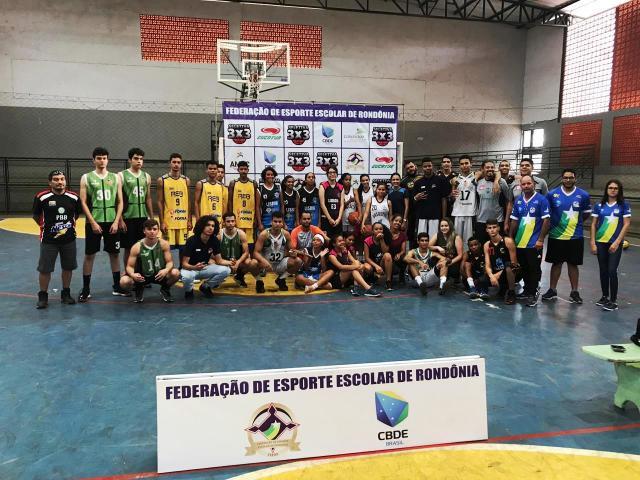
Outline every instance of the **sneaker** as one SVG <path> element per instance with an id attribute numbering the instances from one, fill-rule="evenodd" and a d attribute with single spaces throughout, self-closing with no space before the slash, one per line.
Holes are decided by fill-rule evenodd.
<path id="1" fill-rule="evenodd" d="M 527 302 L 526 305 L 528 307 L 532 307 L 532 308 L 537 306 L 539 297 L 539 293 L 536 292 L 533 296 L 532 294 L 530 298 Z"/>
<path id="2" fill-rule="evenodd" d="M 390 281 L 386 281 L 386 290 L 389 291 L 393 291 L 392 284 L 392 282 Z"/>
<path id="3" fill-rule="evenodd" d="M 572 303 L 578 304 L 582 304 L 583 302 L 582 298 L 581 298 L 579 293 L 576 289 L 576 291 L 572 291 L 570 294 L 570 299 Z"/>
<path id="4" fill-rule="evenodd" d="M 444 296 L 446 293 L 446 285 L 444 286 L 439 288 L 439 292 L 438 293 L 440 296 Z"/>
<path id="5" fill-rule="evenodd" d="M 304 293 L 307 294 L 312 292 L 316 290 L 316 288 L 312 285 L 306 285 L 304 288 Z"/>
<path id="6" fill-rule="evenodd" d="M 376 290 L 372 287 L 370 288 L 364 292 L 364 296 L 369 297 L 380 297 L 381 295 L 381 293 Z"/>
<path id="7" fill-rule="evenodd" d="M 91 297 L 90 290 L 86 289 L 82 289 L 79 294 L 78 297 L 78 302 L 81 303 L 86 303 Z"/>
<path id="8" fill-rule="evenodd" d="M 618 310 L 618 305 L 614 301 L 610 301 L 608 302 L 602 306 L 603 310 L 609 311 L 613 311 Z"/>
<path id="9" fill-rule="evenodd" d="M 516 302 L 516 295 L 514 290 L 510 290 L 506 292 L 504 303 L 508 305 L 514 305 Z"/>
<path id="10" fill-rule="evenodd" d="M 355 285 L 351 288 L 350 293 L 355 297 L 359 297 L 361 294 L 358 286 Z"/>
<path id="11" fill-rule="evenodd" d="M 48 307 L 48 293 L 43 291 L 39 291 L 38 294 L 38 299 L 36 307 L 38 309 L 44 309 Z"/>
<path id="12" fill-rule="evenodd" d="M 162 299 L 165 303 L 172 303 L 174 300 L 172 296 L 169 288 L 165 287 L 160 287 L 160 292 Z"/>
<path id="13" fill-rule="evenodd" d="M 557 298 L 557 292 L 555 289 L 549 288 L 540 298 L 544 301 L 552 300 Z M 582 301 L 580 298 L 580 302 L 574 302 L 577 303 L 582 303 Z M 573 296 L 573 291 L 572 294 Z M 578 297 L 579 299 L 579 294 Z"/>
<path id="14" fill-rule="evenodd" d="M 244 275 L 237 274 L 235 275 L 234 276 L 234 280 L 238 286 L 245 288 L 248 286 L 244 278 Z"/>
<path id="15" fill-rule="evenodd" d="M 130 291 L 127 291 L 123 289 L 119 286 L 114 286 L 112 290 L 112 295 L 114 296 L 131 297 L 132 295 Z"/>
<path id="16" fill-rule="evenodd" d="M 426 283 L 424 282 L 422 282 L 419 287 L 421 295 L 426 297 L 428 294 L 428 287 Z"/>
<path id="17" fill-rule="evenodd" d="M 279 291 L 288 291 L 288 287 L 286 283 L 286 279 L 282 278 L 277 278 L 275 282 L 278 287 Z"/>
<path id="18" fill-rule="evenodd" d="M 469 292 L 469 296 L 471 299 L 475 299 L 480 297 L 480 295 L 478 291 L 475 287 L 470 287 Z"/>
<path id="19" fill-rule="evenodd" d="M 524 291 L 521 292 L 516 294 L 515 297 L 516 300 L 525 300 L 529 298 L 531 296 L 528 294 L 524 293 Z"/>
<path id="20" fill-rule="evenodd" d="M 144 294 L 145 286 L 140 286 L 142 287 L 136 287 L 134 290 L 134 303 L 143 303 L 144 299 Z"/>
<path id="21" fill-rule="evenodd" d="M 256 293 L 265 293 L 266 289 L 265 291 L 264 282 L 261 280 L 256 280 Z"/>
<path id="22" fill-rule="evenodd" d="M 61 303 L 63 304 L 72 305 L 73 305 L 77 302 L 71 296 L 70 290 L 71 289 L 67 288 L 66 289 L 62 289 L 61 294 Z"/>
<path id="23" fill-rule="evenodd" d="M 594 304 L 601 307 L 608 303 L 609 303 L 609 299 L 607 296 L 603 296 Z"/>
<path id="24" fill-rule="evenodd" d="M 194 297 L 194 291 L 192 290 L 188 291 L 186 291 L 184 292 L 184 296 L 185 300 L 189 301 L 193 301 Z"/>
<path id="25" fill-rule="evenodd" d="M 213 298 L 214 296 L 212 290 L 207 284 L 203 282 L 200 286 L 199 289 L 200 293 L 206 298 Z"/>

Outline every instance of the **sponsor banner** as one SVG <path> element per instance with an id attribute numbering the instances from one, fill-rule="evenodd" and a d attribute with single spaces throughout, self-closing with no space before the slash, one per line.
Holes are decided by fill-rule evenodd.
<path id="1" fill-rule="evenodd" d="M 353 175 L 359 175 L 365 173 L 370 173 L 369 156 L 369 149 L 342 149 L 342 166 L 340 171 L 346 173 L 350 173 Z"/>
<path id="2" fill-rule="evenodd" d="M 255 145 L 260 146 L 283 147 L 284 143 L 284 127 L 282 121 L 272 120 L 255 120 Z"/>
<path id="3" fill-rule="evenodd" d="M 231 147 L 235 146 L 252 147 L 255 145 L 255 137 L 254 122 L 250 120 L 224 120 L 225 138 L 225 146 Z"/>
<path id="4" fill-rule="evenodd" d="M 396 148 L 396 124 L 370 124 L 370 133 L 369 137 L 370 143 L 370 148 Z"/>
<path id="5" fill-rule="evenodd" d="M 370 158 L 370 169 L 371 175 L 387 175 L 387 182 L 393 173 L 397 171 L 396 148 L 392 149 L 374 149 L 370 150 L 371 157 Z"/>
<path id="6" fill-rule="evenodd" d="M 284 121 L 285 147 L 294 148 L 313 148 L 313 123 L 311 122 L 298 121 L 290 122 Z"/>
<path id="7" fill-rule="evenodd" d="M 321 182 L 326 180 L 326 172 L 329 166 L 336 166 L 340 172 L 341 166 L 341 149 L 329 149 L 314 149 L 314 173 L 316 173 L 317 181 L 318 185 Z"/>
<path id="8" fill-rule="evenodd" d="M 369 148 L 370 143 L 369 140 L 369 124 L 361 123 L 352 123 L 343 125 L 342 134 L 342 148 Z"/>
<path id="9" fill-rule="evenodd" d="M 234 177 L 233 172 L 237 172 L 237 163 L 242 160 L 248 162 L 249 166 L 249 172 L 255 172 L 255 157 L 254 159 L 255 149 L 252 147 L 225 147 L 225 175 L 228 171 L 233 178 L 237 177 L 237 173 Z"/>
<path id="10" fill-rule="evenodd" d="M 283 148 L 267 147 L 255 147 L 255 172 L 262 172 L 263 169 L 269 166 L 275 169 L 280 177 L 284 171 L 285 163 L 285 151 Z"/>
<path id="11" fill-rule="evenodd" d="M 319 148 L 340 148 L 342 144 L 341 137 L 342 127 L 340 123 L 334 122 L 315 122 L 313 135 L 314 141 L 314 147 Z"/>
<path id="12" fill-rule="evenodd" d="M 398 106 L 380 105 L 321 104 L 300 103 L 256 102 L 248 103 L 242 102 L 223 102 L 223 119 L 252 120 L 271 120 L 276 119 L 315 122 L 338 122 L 342 123 L 355 122 L 392 124 L 397 124 L 398 118 Z"/>
<path id="13" fill-rule="evenodd" d="M 158 469 L 160 473 L 213 467 L 289 460 L 439 444 L 483 440 L 487 438 L 487 417 L 484 358 L 471 356 L 453 358 L 324 367 L 166 376 L 157 376 Z"/>
<path id="14" fill-rule="evenodd" d="M 285 168 L 284 170 L 286 174 L 293 174 L 300 175 L 304 178 L 305 173 L 314 171 L 314 154 L 313 149 L 309 148 L 310 149 L 285 149 Z"/>

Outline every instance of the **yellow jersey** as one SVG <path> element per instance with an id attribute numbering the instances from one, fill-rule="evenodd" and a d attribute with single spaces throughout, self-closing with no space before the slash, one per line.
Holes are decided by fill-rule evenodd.
<path id="1" fill-rule="evenodd" d="M 186 177 L 183 175 L 176 179 L 167 174 L 162 175 L 164 203 L 163 219 L 169 229 L 186 229 L 188 220 L 189 195 Z"/>
<path id="2" fill-rule="evenodd" d="M 240 181 L 235 181 L 233 192 L 233 213 L 235 214 L 237 227 L 241 229 L 252 229 L 254 224 L 255 214 L 255 203 L 256 199 L 255 194 L 255 185 L 253 181 L 248 181 L 244 183 Z"/>
<path id="3" fill-rule="evenodd" d="M 202 184 L 202 190 L 200 200 L 200 216 L 212 215 L 221 219 L 222 215 L 226 212 L 228 201 L 228 188 L 220 183 L 212 184 L 205 179 L 200 181 Z"/>

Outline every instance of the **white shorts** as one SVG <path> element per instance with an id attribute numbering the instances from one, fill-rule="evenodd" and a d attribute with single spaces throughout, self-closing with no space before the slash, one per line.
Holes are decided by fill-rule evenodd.
<path id="1" fill-rule="evenodd" d="M 457 234 L 462 238 L 463 242 L 463 247 L 466 252 L 468 249 L 468 242 L 469 238 L 473 235 L 474 223 L 475 217 L 469 216 L 457 216 L 454 220 L 454 227 Z"/>
<path id="2" fill-rule="evenodd" d="M 434 235 L 438 233 L 439 225 L 440 220 L 436 219 L 417 219 L 417 225 L 416 236 L 422 232 L 426 232 L 430 238 Z"/>
<path id="3" fill-rule="evenodd" d="M 424 283 L 429 287 L 431 287 L 439 284 L 439 279 L 436 274 L 434 270 L 435 269 L 431 269 L 427 271 L 420 271 L 419 273 L 422 279 L 423 283 Z"/>
<path id="4" fill-rule="evenodd" d="M 280 275 L 281 275 L 287 272 L 288 262 L 288 258 L 290 257 L 284 257 L 283 259 L 278 262 L 271 263 L 272 269 L 275 274 Z"/>

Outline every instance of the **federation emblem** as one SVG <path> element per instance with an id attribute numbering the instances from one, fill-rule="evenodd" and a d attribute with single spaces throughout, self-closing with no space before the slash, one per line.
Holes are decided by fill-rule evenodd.
<path id="1" fill-rule="evenodd" d="M 298 432 L 299 424 L 295 422 L 291 411 L 284 405 L 277 403 L 271 403 L 262 406 L 255 411 L 251 419 L 251 425 L 245 429 L 250 447 L 246 447 L 246 455 L 249 456 L 258 453 L 270 457 L 275 457 L 282 453 L 289 451 L 300 451 L 300 444 L 296 440 Z"/>
<path id="2" fill-rule="evenodd" d="M 295 145 L 302 145 L 311 138 L 309 126 L 307 125 L 289 125 L 287 129 L 287 139 Z"/>
<path id="3" fill-rule="evenodd" d="M 392 127 L 384 127 L 374 126 L 372 130 L 371 140 L 381 147 L 386 146 L 394 140 L 393 131 Z"/>
<path id="4" fill-rule="evenodd" d="M 324 125 L 322 125 L 322 133 L 323 137 L 328 138 L 326 139 L 333 137 L 334 133 L 334 129 L 328 126 Z"/>
<path id="5" fill-rule="evenodd" d="M 409 413 L 409 403 L 397 394 L 390 391 L 375 392 L 375 398 L 376 414 L 378 421 L 390 427 L 394 427 L 406 419 Z"/>
<path id="6" fill-rule="evenodd" d="M 247 140 L 251 138 L 251 129 L 249 124 L 229 124 L 227 128 L 227 138 L 231 140 L 236 144 L 244 144 Z"/>
<path id="7" fill-rule="evenodd" d="M 354 152 L 348 156 L 347 161 L 349 163 L 353 165 L 358 165 L 364 161 L 364 160 L 361 154 L 357 152 Z"/>
<path id="8" fill-rule="evenodd" d="M 271 165 L 275 163 L 277 159 L 276 154 L 273 153 L 266 150 L 264 150 L 264 160 L 267 164 Z"/>
<path id="9" fill-rule="evenodd" d="M 287 165 L 297 172 L 301 172 L 311 164 L 310 156 L 308 152 L 289 152 L 287 161 Z"/>

